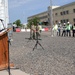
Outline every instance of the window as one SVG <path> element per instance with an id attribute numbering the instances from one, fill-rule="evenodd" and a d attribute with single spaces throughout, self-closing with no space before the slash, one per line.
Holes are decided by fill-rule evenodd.
<path id="1" fill-rule="evenodd" d="M 60 21 L 62 22 L 60 23 L 65 23 L 69 22 L 69 19 L 65 19 Z"/>
<path id="2" fill-rule="evenodd" d="M 65 15 L 65 11 L 63 11 L 64 16 Z"/>
<path id="3" fill-rule="evenodd" d="M 38 17 L 41 19 L 47 18 L 47 14 L 46 16 Z"/>
<path id="4" fill-rule="evenodd" d="M 48 15 L 49 17 L 49 12 Z"/>
<path id="5" fill-rule="evenodd" d="M 60 15 L 63 15 L 62 11 L 61 13 L 60 11 Z"/>
<path id="6" fill-rule="evenodd" d="M 55 13 L 56 17 L 58 14 L 59 13 Z"/>
<path id="7" fill-rule="evenodd" d="M 63 15 L 63 12 L 60 12 L 61 15 Z"/>
<path id="8" fill-rule="evenodd" d="M 69 11 L 68 10 L 64 13 L 69 14 Z"/>
<path id="9" fill-rule="evenodd" d="M 67 20 L 63 20 L 63 23 L 67 22 L 65 21 Z"/>
<path id="10" fill-rule="evenodd" d="M 74 14 L 75 13 L 75 9 L 73 9 Z"/>
<path id="11" fill-rule="evenodd" d="M 58 20 L 56 20 L 55 23 L 58 23 Z"/>
<path id="12" fill-rule="evenodd" d="M 60 15 L 64 15 L 69 14 L 69 10 L 61 12 L 60 11 Z"/>
<path id="13" fill-rule="evenodd" d="M 66 19 L 66 22 L 69 22 L 69 19 Z"/>
<path id="14" fill-rule="evenodd" d="M 63 23 L 63 20 L 61 20 L 61 23 Z"/>
<path id="15" fill-rule="evenodd" d="M 75 18 L 73 20 L 75 23 Z"/>
<path id="16" fill-rule="evenodd" d="M 48 23 L 50 21 L 49 17 L 48 19 Z"/>

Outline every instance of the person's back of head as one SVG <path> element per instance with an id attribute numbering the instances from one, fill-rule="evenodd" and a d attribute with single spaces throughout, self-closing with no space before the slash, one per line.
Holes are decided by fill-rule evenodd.
<path id="1" fill-rule="evenodd" d="M 67 25 L 71 24 L 69 23 L 71 22 L 67 22 Z"/>
<path id="2" fill-rule="evenodd" d="M 65 22 L 64 25 L 66 24 Z"/>
<path id="3" fill-rule="evenodd" d="M 66 22 L 69 24 L 71 22 Z"/>
<path id="4" fill-rule="evenodd" d="M 60 23 L 62 22 L 58 22 L 58 25 L 62 24 Z"/>

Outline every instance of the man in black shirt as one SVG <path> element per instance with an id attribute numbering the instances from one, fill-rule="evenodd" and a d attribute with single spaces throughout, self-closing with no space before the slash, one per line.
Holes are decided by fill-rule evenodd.
<path id="1" fill-rule="evenodd" d="M 66 24 L 64 23 L 62 27 L 62 37 L 63 35 L 66 36 Z"/>

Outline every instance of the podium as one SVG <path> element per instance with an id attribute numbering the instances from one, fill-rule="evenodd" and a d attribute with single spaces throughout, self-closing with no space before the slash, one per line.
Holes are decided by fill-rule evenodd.
<path id="1" fill-rule="evenodd" d="M 9 47 L 8 36 L 8 32 L 9 30 L 2 32 L 0 32 L 0 68 L 1 72 L 0 70 L 0 75 L 8 75 L 9 72 L 9 75 L 29 75 L 31 74 L 27 74 L 23 72 L 18 69 L 15 69 L 14 71 L 14 64 L 12 63 L 8 63 L 10 62 L 9 59 Z M 10 69 L 12 66 L 13 68 L 12 67 L 11 72 L 10 74 Z M 6 70 L 3 69 L 8 69 L 8 73 Z M 9 67 L 10 65 L 10 68 Z"/>
<path id="2" fill-rule="evenodd" d="M 0 32 L 0 70 L 5 69 L 9 68 L 8 67 L 9 60 L 9 56 L 7 55 L 9 55 L 8 51 L 9 47 L 8 38 L 8 33 L 9 29 L 3 32 Z M 13 67 L 15 65 L 11 64 L 9 65 Z"/>

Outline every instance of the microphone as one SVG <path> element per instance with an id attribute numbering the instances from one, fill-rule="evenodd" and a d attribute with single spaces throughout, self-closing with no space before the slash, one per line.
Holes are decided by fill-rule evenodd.
<path id="1" fill-rule="evenodd" d="M 0 19 L 0 21 L 3 21 L 3 19 Z"/>
<path id="2" fill-rule="evenodd" d="M 3 19 L 0 19 L 0 20 L 2 23 L 4 29 L 5 29 L 4 22 L 3 24 Z"/>

